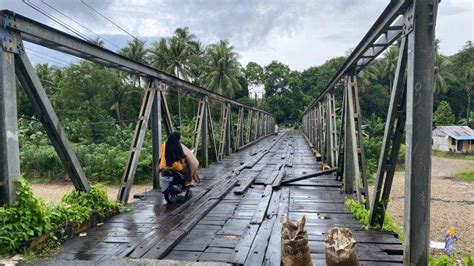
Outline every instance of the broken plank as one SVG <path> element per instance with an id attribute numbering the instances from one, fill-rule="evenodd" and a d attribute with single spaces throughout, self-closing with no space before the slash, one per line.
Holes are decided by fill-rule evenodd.
<path id="1" fill-rule="evenodd" d="M 283 166 L 282 168 L 278 173 L 277 177 L 275 179 L 272 184 L 272 187 L 275 188 L 280 186 L 282 181 L 286 174 L 286 168 L 285 170 Z"/>
<path id="2" fill-rule="evenodd" d="M 252 224 L 260 224 L 263 222 L 265 214 L 269 204 L 271 197 L 272 191 L 272 187 L 271 185 L 267 185 L 263 194 L 263 196 L 250 222 Z"/>
<path id="3" fill-rule="evenodd" d="M 253 175 L 253 176 L 247 179 L 241 183 L 238 187 L 233 190 L 234 194 L 241 195 L 245 193 L 245 192 L 255 180 L 256 179 L 258 175 Z"/>
<path id="4" fill-rule="evenodd" d="M 281 265 L 281 237 L 282 223 L 284 219 L 288 217 L 289 205 L 289 188 L 284 187 L 281 191 L 281 194 L 279 203 L 277 220 L 275 222 L 273 226 L 271 235 L 268 246 L 265 255 L 264 265 Z"/>

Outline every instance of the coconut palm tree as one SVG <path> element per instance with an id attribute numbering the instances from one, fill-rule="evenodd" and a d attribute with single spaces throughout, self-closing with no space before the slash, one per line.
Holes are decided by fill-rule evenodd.
<path id="1" fill-rule="evenodd" d="M 435 58 L 434 76 L 435 78 L 434 83 L 433 92 L 438 95 L 442 93 L 447 93 L 447 92 L 449 88 L 446 82 L 447 79 L 452 78 L 453 75 L 449 72 L 448 67 L 450 63 L 448 59 L 444 56 L 436 53 Z"/>
<path id="2" fill-rule="evenodd" d="M 118 53 L 129 58 L 135 61 L 146 64 L 147 53 L 148 51 L 145 47 L 145 42 L 140 40 L 136 38 L 135 38 L 130 42 L 128 42 L 127 46 L 123 48 Z M 141 79 L 139 75 L 134 75 L 132 74 L 128 76 L 129 78 L 134 84 L 138 83 L 138 88 L 141 88 Z"/>
<path id="3" fill-rule="evenodd" d="M 391 91 L 392 87 L 393 79 L 393 75 L 394 75 L 398 60 L 399 51 L 399 47 L 396 45 L 392 45 L 388 50 L 385 55 L 386 56 L 382 59 L 384 66 L 381 74 L 383 78 L 384 77 L 388 77 L 389 81 L 389 91 Z"/>
<path id="4" fill-rule="evenodd" d="M 211 90 L 230 97 L 234 96 L 236 90 L 240 89 L 240 85 L 238 82 L 237 78 L 240 72 L 241 67 L 238 61 L 238 54 L 234 50 L 233 46 L 229 45 L 228 41 L 221 41 L 219 43 L 210 45 L 206 51 L 205 56 L 205 65 L 204 67 L 206 72 L 205 83 L 207 88 Z"/>
<path id="5" fill-rule="evenodd" d="M 357 82 L 360 92 L 361 93 L 365 92 L 372 83 L 373 85 L 373 81 L 377 80 L 380 75 L 379 70 L 379 68 L 377 64 L 380 61 L 377 61 L 365 67 L 362 71 L 358 73 L 357 77 L 358 83 Z"/>
<path id="6" fill-rule="evenodd" d="M 195 35 L 189 32 L 189 27 L 175 29 L 175 35 L 168 39 L 163 38 L 158 42 L 154 44 L 154 48 L 152 49 L 150 59 L 152 66 L 153 66 L 167 73 L 172 74 L 179 78 L 189 81 L 193 81 L 193 75 L 190 67 L 192 58 L 196 53 L 196 48 L 198 44 Z M 178 88 L 178 111 L 179 123 L 181 126 L 181 96 Z"/>

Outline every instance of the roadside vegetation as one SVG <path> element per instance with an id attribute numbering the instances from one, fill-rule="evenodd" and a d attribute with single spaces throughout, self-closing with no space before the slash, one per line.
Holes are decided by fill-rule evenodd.
<path id="1" fill-rule="evenodd" d="M 474 160 L 474 154 L 470 153 L 459 153 L 449 152 L 433 151 L 432 155 L 438 157 L 449 159 L 469 160 Z"/>
<path id="2" fill-rule="evenodd" d="M 0 251 L 0 257 L 7 257 L 17 253 L 24 253 L 30 256 L 33 254 L 45 254 L 57 248 L 62 240 L 68 237 L 83 231 L 91 225 L 94 215 L 96 215 L 96 222 L 102 221 L 108 216 L 122 208 L 121 204 L 115 201 L 109 200 L 103 188 L 100 184 L 92 185 L 90 193 L 77 191 L 73 191 L 65 195 L 59 204 L 47 204 L 33 195 L 30 186 L 26 180 L 22 179 L 18 183 L 16 194 L 17 199 L 11 207 L 0 207 Z"/>
<path id="3" fill-rule="evenodd" d="M 345 204 L 350 210 L 356 219 L 359 220 L 366 230 L 371 229 L 382 230 L 396 233 L 398 235 L 398 239 L 403 242 L 403 229 L 395 223 L 388 213 L 385 213 L 383 225 L 381 229 L 380 226 L 371 226 L 369 222 L 370 215 L 370 211 L 365 208 L 364 204 L 356 201 L 352 199 L 346 199 Z"/>
<path id="4" fill-rule="evenodd" d="M 456 174 L 456 176 L 457 178 L 466 182 L 474 182 L 474 170 L 466 170 L 468 171 L 463 171 Z"/>

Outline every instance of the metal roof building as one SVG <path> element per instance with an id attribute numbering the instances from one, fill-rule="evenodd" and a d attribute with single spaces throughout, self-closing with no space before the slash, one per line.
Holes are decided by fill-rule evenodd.
<path id="1" fill-rule="evenodd" d="M 438 126 L 433 131 L 433 149 L 436 150 L 448 152 L 474 152 L 474 130 L 467 126 Z"/>

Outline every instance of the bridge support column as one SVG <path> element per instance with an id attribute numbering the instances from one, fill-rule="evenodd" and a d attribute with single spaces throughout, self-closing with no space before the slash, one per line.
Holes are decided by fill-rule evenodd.
<path id="1" fill-rule="evenodd" d="M 256 111 L 255 116 L 255 123 L 254 127 L 255 125 L 254 136 L 254 141 L 256 141 L 258 139 L 259 135 L 259 113 L 260 112 Z"/>
<path id="2" fill-rule="evenodd" d="M 244 117 L 245 119 L 244 113 L 245 111 L 243 107 L 239 107 L 238 120 L 237 131 L 235 145 L 235 150 L 239 149 L 240 147 L 244 145 Z"/>
<path id="3" fill-rule="evenodd" d="M 248 119 L 246 133 L 246 139 L 245 144 L 247 144 L 251 142 L 252 138 L 251 139 L 252 131 L 252 126 L 253 114 L 253 110 L 249 110 L 248 112 L 247 119 Z"/>
<path id="4" fill-rule="evenodd" d="M 362 122 L 362 117 L 358 97 L 357 78 L 353 75 L 346 76 L 345 101 L 345 145 L 344 149 L 345 153 L 344 164 L 344 183 L 346 193 L 352 193 L 353 179 L 355 179 L 356 190 L 357 199 L 360 201 L 365 200 L 365 205 L 367 209 L 370 208 L 369 200 L 365 160 L 364 143 L 361 126 Z"/>
<path id="5" fill-rule="evenodd" d="M 20 168 L 19 147 L 18 136 L 17 113 L 16 88 L 15 63 L 13 53 L 0 50 L 0 162 L 0 206 L 4 204 L 11 205 L 15 199 L 15 181 L 20 177 Z"/>
<path id="6" fill-rule="evenodd" d="M 343 181 L 345 173 L 345 152 L 346 144 L 345 146 L 346 132 L 346 125 L 347 103 L 346 105 L 347 97 L 345 92 L 344 90 L 343 97 L 343 101 L 341 111 L 341 125 L 339 133 L 339 137 L 338 158 L 338 168 L 336 176 L 336 180 L 341 181 Z M 345 82 L 344 89 L 348 86 L 347 85 L 348 80 L 346 78 Z"/>
<path id="7" fill-rule="evenodd" d="M 326 149 L 328 154 L 327 157 L 328 162 L 332 168 L 336 167 L 337 165 L 338 154 L 337 143 L 336 121 L 335 106 L 335 97 L 333 93 L 329 93 L 327 96 L 327 110 L 326 114 L 327 126 L 327 147 Z"/>
<path id="8" fill-rule="evenodd" d="M 157 189 L 160 188 L 159 177 L 159 160 L 161 153 L 162 139 L 161 116 L 161 101 L 160 90 L 155 90 L 155 96 L 153 101 L 151 117 L 152 123 L 152 154 L 153 158 L 152 165 L 153 189 Z"/>
<path id="9" fill-rule="evenodd" d="M 428 260 L 430 217 L 431 171 L 432 116 L 433 104 L 434 62 L 435 29 L 438 0 L 415 0 L 413 3 L 412 12 L 407 12 L 405 16 L 409 32 L 407 42 L 408 47 L 407 70 L 406 146 L 405 207 L 405 240 L 404 265 L 428 265 Z"/>

